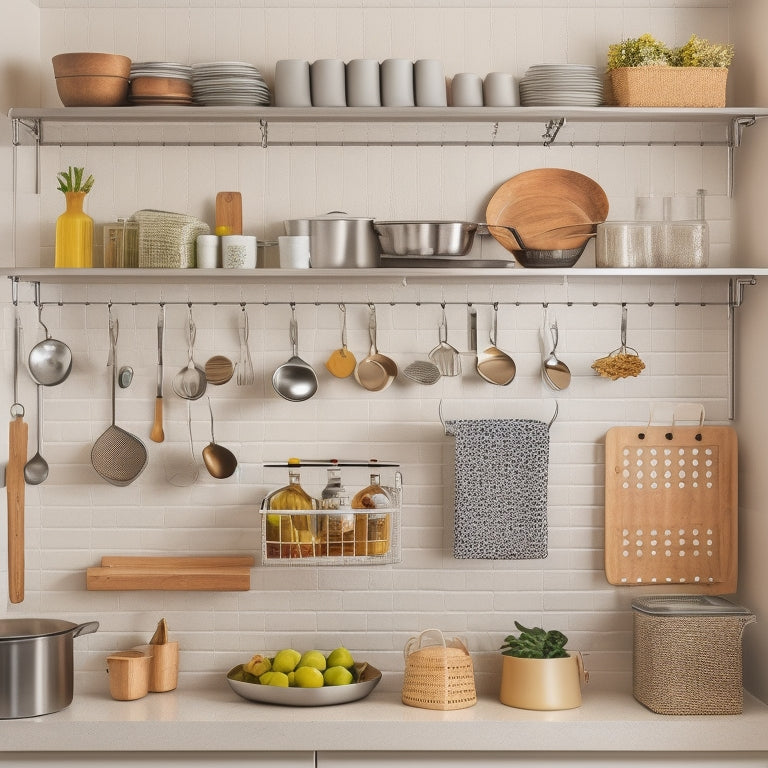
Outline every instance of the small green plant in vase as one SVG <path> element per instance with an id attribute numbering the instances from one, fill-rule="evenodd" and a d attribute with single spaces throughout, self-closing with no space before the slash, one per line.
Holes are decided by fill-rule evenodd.
<path id="1" fill-rule="evenodd" d="M 510 635 L 506 637 L 501 649 L 503 655 L 521 658 L 544 659 L 568 657 L 568 653 L 565 649 L 568 639 L 563 633 L 557 630 L 546 631 L 540 627 L 527 628 L 516 621 L 514 623 L 519 632 L 519 636 Z"/>
<path id="2" fill-rule="evenodd" d="M 580 653 L 566 650 L 568 638 L 558 630 L 547 631 L 540 627 L 527 628 L 515 620 L 519 635 L 508 635 L 500 649 L 503 657 L 500 693 L 500 700 L 504 705 L 531 710 L 559 710 L 575 708 L 581 705 L 581 679 L 588 680 Z"/>
<path id="3" fill-rule="evenodd" d="M 93 219 L 83 211 L 84 200 L 94 185 L 94 179 L 92 175 L 85 176 L 85 168 L 69 166 L 67 170 L 57 173 L 58 188 L 66 197 L 66 211 L 57 219 L 56 227 L 55 264 L 56 268 L 92 268 L 93 226 Z"/>

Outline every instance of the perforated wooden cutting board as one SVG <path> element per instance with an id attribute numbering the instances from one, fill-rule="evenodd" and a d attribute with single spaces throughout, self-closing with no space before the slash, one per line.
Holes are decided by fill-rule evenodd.
<path id="1" fill-rule="evenodd" d="M 737 585 L 737 440 L 734 428 L 721 426 L 614 427 L 606 433 L 605 561 L 606 577 L 611 584 L 629 586 L 674 585 L 681 592 L 724 594 L 735 592 Z"/>

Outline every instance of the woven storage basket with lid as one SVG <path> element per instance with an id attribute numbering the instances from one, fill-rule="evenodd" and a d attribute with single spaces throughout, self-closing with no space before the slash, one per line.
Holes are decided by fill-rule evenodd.
<path id="1" fill-rule="evenodd" d="M 401 701 L 406 705 L 433 710 L 455 710 L 473 706 L 477 702 L 472 659 L 464 643 L 458 638 L 445 639 L 440 629 L 429 629 L 414 637 L 410 638 L 404 649 L 405 669 Z M 432 634 L 432 643 L 425 644 L 425 638 Z"/>
<path id="2" fill-rule="evenodd" d="M 705 715 L 740 714 L 743 707 L 742 672 L 742 634 L 745 627 L 756 620 L 752 612 L 721 597 L 706 595 L 660 595 L 641 598 L 633 601 L 633 693 L 636 699 L 655 713 L 677 715 Z"/>
<path id="3" fill-rule="evenodd" d="M 196 239 L 198 235 L 210 233 L 210 228 L 206 222 L 189 215 L 148 209 L 134 212 L 133 219 L 138 223 L 138 268 L 194 268 L 196 264 Z"/>

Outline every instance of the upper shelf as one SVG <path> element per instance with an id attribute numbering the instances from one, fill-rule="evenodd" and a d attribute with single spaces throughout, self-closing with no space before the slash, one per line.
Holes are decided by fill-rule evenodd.
<path id="1" fill-rule="evenodd" d="M 528 269 L 516 266 L 512 268 L 389 268 L 367 269 L 281 269 L 277 268 L 239 269 L 72 269 L 38 268 L 0 269 L 0 275 L 22 282 L 54 284 L 84 284 L 91 283 L 122 284 L 137 283 L 221 285 L 251 283 L 300 283 L 383 282 L 401 283 L 410 279 L 445 282 L 484 281 L 498 282 L 504 279 L 512 281 L 554 281 L 630 278 L 638 279 L 719 278 L 751 280 L 768 275 L 768 268 L 749 268 L 739 267 L 696 269 L 604 268 L 564 268 Z"/>
<path id="2" fill-rule="evenodd" d="M 768 116 L 768 107 L 737 107 L 718 109 L 583 107 L 530 107 L 436 108 L 420 107 L 318 108 L 160 106 L 65 108 L 13 108 L 8 113 L 14 124 L 14 144 L 21 143 L 22 128 L 40 145 L 93 144 L 208 144 L 231 143 L 241 145 L 322 144 L 550 144 L 565 125 L 581 125 L 588 144 L 679 143 L 738 145 L 742 128 Z M 684 125 L 690 128 L 676 131 L 673 125 Z M 626 124 L 617 132 L 617 124 Z"/>

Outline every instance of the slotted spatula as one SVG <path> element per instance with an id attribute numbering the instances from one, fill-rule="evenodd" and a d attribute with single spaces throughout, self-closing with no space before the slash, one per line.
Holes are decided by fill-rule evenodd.
<path id="1" fill-rule="evenodd" d="M 459 351 L 447 342 L 447 322 L 445 310 L 443 306 L 441 322 L 439 326 L 439 343 L 429 354 L 430 359 L 438 369 L 442 376 L 453 377 L 461 375 L 461 360 Z"/>

